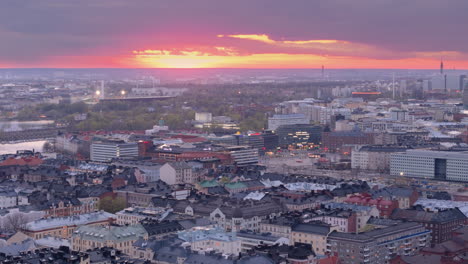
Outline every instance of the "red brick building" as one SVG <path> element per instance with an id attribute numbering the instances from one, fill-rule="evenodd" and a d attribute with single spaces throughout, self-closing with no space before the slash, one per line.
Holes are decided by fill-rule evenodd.
<path id="1" fill-rule="evenodd" d="M 362 193 L 364 194 L 353 195 L 349 196 L 344 202 L 346 203 L 365 206 L 374 206 L 379 210 L 380 216 L 380 217 L 389 218 L 392 213 L 394 209 L 398 208 L 398 201 L 396 200 L 388 200 L 381 197 L 377 198 L 378 199 L 373 199 L 371 195 L 366 193 Z"/>
<path id="2" fill-rule="evenodd" d="M 374 133 L 366 133 L 356 130 L 351 131 L 347 131 L 325 132 L 322 133 L 322 148 L 330 152 L 340 152 L 344 145 L 363 145 L 374 144 Z"/>

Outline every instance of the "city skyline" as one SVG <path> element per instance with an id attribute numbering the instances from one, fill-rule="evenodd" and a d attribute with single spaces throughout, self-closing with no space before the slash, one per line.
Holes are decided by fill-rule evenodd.
<path id="1" fill-rule="evenodd" d="M 326 69 L 347 68 L 374 68 L 435 69 L 443 57 L 447 69 L 468 69 L 468 36 L 461 33 L 468 20 L 464 12 L 468 7 L 468 3 L 463 1 L 452 1 L 448 4 L 433 0 L 401 1 L 296 1 L 292 3 L 280 1 L 242 1 L 230 2 L 209 0 L 168 2 L 162 1 L 132 1 L 114 0 L 65 2 L 54 0 L 37 1 L 17 1 L 0 4 L 0 68 L 320 68 L 324 64 Z"/>

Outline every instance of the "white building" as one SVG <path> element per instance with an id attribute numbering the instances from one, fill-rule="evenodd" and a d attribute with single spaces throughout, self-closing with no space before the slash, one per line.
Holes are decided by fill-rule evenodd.
<path id="1" fill-rule="evenodd" d="M 195 113 L 195 121 L 204 123 L 208 123 L 212 122 L 212 114 L 208 112 L 199 112 Z"/>
<path id="2" fill-rule="evenodd" d="M 238 166 L 243 166 L 257 164 L 259 160 L 259 153 L 257 148 L 255 148 L 247 146 L 234 146 L 230 147 L 227 147 L 227 150 L 235 164 Z"/>
<path id="3" fill-rule="evenodd" d="M 394 176 L 400 176 L 432 179 L 458 181 L 468 182 L 468 152 L 455 152 L 441 151 L 419 150 L 408 150 L 404 153 L 396 153 L 391 156 L 390 167 L 390 174 Z"/>
<path id="4" fill-rule="evenodd" d="M 160 207 L 130 207 L 124 209 L 120 211 L 115 214 L 117 218 L 116 220 L 117 224 L 122 226 L 125 225 L 134 225 L 139 224 L 142 220 L 146 219 L 150 219 L 159 221 L 163 221 L 172 211 L 172 209 L 168 209 Z"/>
<path id="5" fill-rule="evenodd" d="M 284 125 L 306 124 L 310 123 L 309 119 L 303 114 L 287 114 L 283 115 L 274 115 L 273 117 L 269 117 L 268 120 L 268 129 L 271 130 L 276 130 L 279 126 Z"/>
<path id="6" fill-rule="evenodd" d="M 183 240 L 190 244 L 192 250 L 196 252 L 203 252 L 214 251 L 222 254 L 231 255 L 238 255 L 241 251 L 241 240 L 237 237 L 235 233 L 227 232 L 220 228 L 198 228 L 193 230 L 187 231 L 183 231 L 178 234 L 179 239 Z"/>
<path id="7" fill-rule="evenodd" d="M 273 236 L 272 234 L 268 233 L 257 233 L 245 231 L 241 231 L 237 233 L 237 237 L 241 240 L 241 251 L 244 252 L 244 253 L 253 248 L 262 245 L 289 245 L 290 241 L 289 239 L 290 238 Z"/>
<path id="8" fill-rule="evenodd" d="M 182 161 L 180 162 L 172 162 L 164 164 L 160 169 L 160 179 L 169 185 L 186 184 L 192 184 L 197 181 L 195 172 L 193 174 L 193 168 L 186 162 Z"/>
<path id="9" fill-rule="evenodd" d="M 93 142 L 91 145 L 91 161 L 108 162 L 114 158 L 129 157 L 138 157 L 138 147 L 137 143 L 131 143 L 109 142 Z"/>
<path id="10" fill-rule="evenodd" d="M 403 152 L 407 149 L 396 147 L 374 146 L 365 146 L 360 148 L 352 150 L 351 157 L 351 165 L 352 169 L 356 169 L 376 171 L 388 171 L 390 166 L 390 159 L 392 153 Z"/>

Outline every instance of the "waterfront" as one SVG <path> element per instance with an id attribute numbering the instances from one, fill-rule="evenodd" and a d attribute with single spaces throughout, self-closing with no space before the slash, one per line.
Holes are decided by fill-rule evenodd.
<path id="1" fill-rule="evenodd" d="M 6 132 L 19 131 L 34 129 L 39 129 L 44 128 L 49 125 L 53 124 L 55 122 L 52 120 L 42 120 L 38 121 L 0 121 L 0 131 Z"/>
<path id="2" fill-rule="evenodd" d="M 17 152 L 15 151 L 22 150 L 29 150 L 42 151 L 43 149 L 44 143 L 48 141 L 44 140 L 38 140 L 36 141 L 32 141 L 22 142 L 12 143 L 0 144 L 0 155 L 5 154 L 13 154 Z"/>

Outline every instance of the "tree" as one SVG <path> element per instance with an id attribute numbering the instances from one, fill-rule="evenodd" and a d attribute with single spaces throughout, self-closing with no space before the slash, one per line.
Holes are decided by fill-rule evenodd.
<path id="1" fill-rule="evenodd" d="M 115 213 L 124 209 L 125 209 L 126 205 L 126 201 L 124 198 L 118 197 L 114 198 L 110 197 L 106 197 L 100 200 L 98 205 L 100 210 L 102 210 L 111 213 Z"/>
<path id="2" fill-rule="evenodd" d="M 16 232 L 24 228 L 26 224 L 28 221 L 24 214 L 22 213 L 14 213 L 8 215 L 5 220 L 5 229 L 7 230 L 11 230 Z"/>

